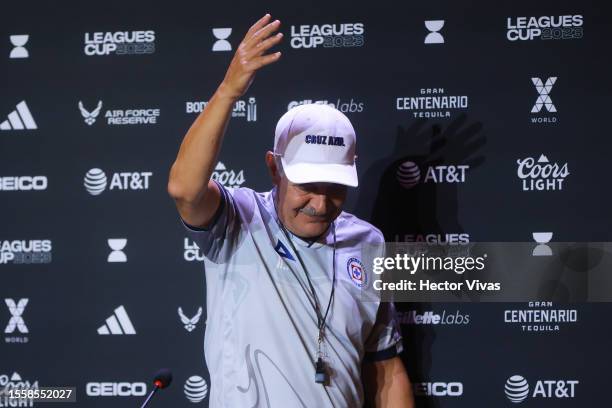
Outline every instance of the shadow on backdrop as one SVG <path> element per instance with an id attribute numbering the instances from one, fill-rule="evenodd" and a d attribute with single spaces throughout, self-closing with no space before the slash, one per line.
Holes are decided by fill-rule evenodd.
<path id="1" fill-rule="evenodd" d="M 375 162 L 365 173 L 361 179 L 355 214 L 364 219 L 368 220 L 382 231 L 386 241 L 407 242 L 424 239 L 442 243 L 465 239 L 465 232 L 460 223 L 458 215 L 458 188 L 469 176 L 469 172 L 484 163 L 485 159 L 480 153 L 486 142 L 480 122 L 468 123 L 467 115 L 463 114 L 450 121 L 446 127 L 425 119 L 416 120 L 406 128 L 398 126 L 394 148 L 390 155 Z M 437 381 L 430 377 L 431 363 L 431 349 L 437 335 L 435 326 L 409 324 L 401 326 L 404 339 L 404 351 L 402 355 L 412 382 Z M 399 312 L 431 310 L 432 303 L 397 303 L 396 307 Z M 436 408 L 440 406 L 436 397 L 422 398 L 416 397 L 416 407 Z"/>

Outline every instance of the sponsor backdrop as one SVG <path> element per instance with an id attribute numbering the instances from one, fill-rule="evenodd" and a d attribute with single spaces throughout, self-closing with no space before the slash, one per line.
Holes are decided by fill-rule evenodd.
<path id="1" fill-rule="evenodd" d="M 246 95 L 236 105 L 213 177 L 226 186 L 268 190 L 271 186 L 264 164 L 264 152 L 272 146 L 275 122 L 289 108 L 306 102 L 329 103 L 348 115 L 357 130 L 360 187 L 350 192 L 346 209 L 380 227 L 388 240 L 442 242 L 460 245 L 478 241 L 531 241 L 536 255 L 548 255 L 547 241 L 609 241 L 612 196 L 607 186 L 609 135 L 604 126 L 611 86 L 609 69 L 610 11 L 595 2 L 523 1 L 501 4 L 490 2 L 376 2 L 376 9 L 367 4 L 328 2 L 316 7 L 278 1 L 271 5 L 173 2 L 163 7 L 147 2 L 106 2 L 100 7 L 29 2 L 6 3 L 0 37 L 1 96 L 0 101 L 0 336 L 0 387 L 76 385 L 78 406 L 136 407 L 150 388 L 151 375 L 160 367 L 172 368 L 175 383 L 154 400 L 153 406 L 207 406 L 209 377 L 203 355 L 205 284 L 199 249 L 185 234 L 166 189 L 167 175 L 183 135 L 218 85 L 239 42 L 252 22 L 268 11 L 283 22 L 283 60 L 260 73 Z M 577 407 L 606 405 L 604 367 L 610 366 L 608 304 L 571 303 L 576 299 L 561 298 L 554 302 L 467 304 L 398 304 L 398 312 L 405 340 L 404 358 L 421 407 L 514 406 Z"/>

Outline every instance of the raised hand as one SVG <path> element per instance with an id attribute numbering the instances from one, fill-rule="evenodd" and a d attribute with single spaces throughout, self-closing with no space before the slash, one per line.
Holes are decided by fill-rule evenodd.
<path id="1" fill-rule="evenodd" d="M 274 34 L 280 26 L 280 20 L 275 20 L 270 23 L 271 16 L 267 13 L 251 27 L 240 44 L 230 64 L 220 88 L 225 95 L 235 99 L 239 98 L 246 93 L 254 78 L 256 72 L 263 67 L 277 61 L 282 56 L 280 52 L 265 54 L 270 48 L 282 41 L 283 33 Z"/>

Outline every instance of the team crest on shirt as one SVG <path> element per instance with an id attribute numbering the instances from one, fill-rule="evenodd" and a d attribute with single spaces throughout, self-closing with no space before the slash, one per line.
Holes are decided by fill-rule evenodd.
<path id="1" fill-rule="evenodd" d="M 363 263 L 358 259 L 353 257 L 348 259 L 347 264 L 347 271 L 350 278 L 357 287 L 362 288 L 367 285 L 367 277 Z"/>

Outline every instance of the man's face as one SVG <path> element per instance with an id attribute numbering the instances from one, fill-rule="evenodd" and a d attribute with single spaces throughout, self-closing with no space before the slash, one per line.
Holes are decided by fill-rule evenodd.
<path id="1" fill-rule="evenodd" d="M 285 176 L 281 176 L 277 184 L 278 198 L 277 207 L 280 219 L 286 227 L 294 234 L 303 238 L 314 238 L 319 236 L 327 230 L 330 224 L 340 213 L 347 194 L 347 186 L 329 183 L 318 183 L 296 184 L 289 181 Z"/>

